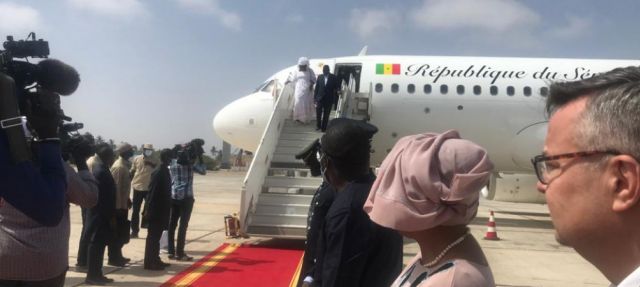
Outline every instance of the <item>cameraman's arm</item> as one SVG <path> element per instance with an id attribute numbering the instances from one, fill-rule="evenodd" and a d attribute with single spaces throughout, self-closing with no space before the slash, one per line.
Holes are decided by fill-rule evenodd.
<path id="1" fill-rule="evenodd" d="M 15 164 L 11 163 L 10 152 L 5 134 L 0 130 L 0 181 L 2 185 L 0 192 L 1 197 L 19 210 L 39 223 L 46 226 L 56 226 L 61 219 L 66 202 L 65 194 L 66 188 L 66 180 L 59 143 L 51 142 L 38 144 L 38 155 L 40 166 L 38 170 L 32 162 L 26 161 Z"/>
<path id="2" fill-rule="evenodd" d="M 86 169 L 80 169 L 77 173 L 68 163 L 64 163 L 65 170 L 67 174 L 68 183 L 67 196 L 69 202 L 79 205 L 84 208 L 90 208 L 96 205 L 98 198 L 98 191 L 97 182 L 91 173 Z"/>

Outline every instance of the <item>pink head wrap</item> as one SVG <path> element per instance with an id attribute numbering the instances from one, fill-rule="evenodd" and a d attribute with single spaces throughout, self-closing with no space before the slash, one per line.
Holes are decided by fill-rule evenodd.
<path id="1" fill-rule="evenodd" d="M 374 222 L 386 227 L 401 231 L 421 231 L 441 225 L 466 225 L 475 217 L 479 202 L 479 192 L 488 182 L 493 165 L 484 149 L 471 141 L 460 139 L 458 132 L 453 129 L 442 134 L 428 133 L 409 136 L 400 139 L 382 163 L 364 208 Z"/>

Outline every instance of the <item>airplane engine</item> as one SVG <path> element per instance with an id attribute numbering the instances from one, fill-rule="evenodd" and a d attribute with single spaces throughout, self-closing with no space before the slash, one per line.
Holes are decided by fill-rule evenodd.
<path id="1" fill-rule="evenodd" d="M 533 167 L 530 159 L 542 152 L 547 129 L 547 121 L 529 125 L 518 132 L 515 137 L 513 137 L 510 143 L 512 161 L 519 167 L 526 170 L 530 170 L 533 174 Z"/>
<path id="2" fill-rule="evenodd" d="M 482 190 L 482 195 L 487 199 L 499 201 L 533 203 L 546 203 L 544 195 L 536 189 L 537 177 L 533 174 L 519 174 L 493 173 L 488 187 Z"/>

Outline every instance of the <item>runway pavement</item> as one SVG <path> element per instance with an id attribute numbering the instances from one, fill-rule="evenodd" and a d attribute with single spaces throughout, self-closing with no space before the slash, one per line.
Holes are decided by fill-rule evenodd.
<path id="1" fill-rule="evenodd" d="M 537 204 L 521 204 L 498 202 L 483 200 L 480 205 L 478 216 L 470 227 L 473 235 L 478 238 L 488 258 L 498 286 L 608 286 L 608 282 L 599 272 L 570 248 L 559 245 L 555 240 L 552 225 L 545 205 Z M 239 239 L 225 239 L 223 216 L 238 211 L 244 172 L 232 171 L 216 171 L 203 176 L 196 175 L 194 179 L 195 204 L 187 235 L 186 253 L 195 257 L 194 262 L 207 254 L 225 242 L 249 242 L 270 245 L 294 245 L 302 247 L 302 241 L 286 241 L 261 238 Z M 192 264 L 167 259 L 165 254 L 161 254 L 162 259 L 172 264 L 166 271 L 146 271 L 142 267 L 146 229 L 140 231 L 140 238 L 131 240 L 123 249 L 124 255 L 132 259 L 132 263 L 123 269 L 105 265 L 105 274 L 116 281 L 108 286 L 158 286 Z M 81 228 L 80 207 L 71 206 L 71 232 L 69 262 L 70 266 L 65 286 L 83 286 L 85 274 L 77 271 L 75 267 L 79 236 Z M 480 240 L 485 234 L 490 209 L 495 211 L 497 230 L 500 241 L 492 241 Z M 409 261 L 418 251 L 417 243 L 405 239 L 405 262 Z"/>

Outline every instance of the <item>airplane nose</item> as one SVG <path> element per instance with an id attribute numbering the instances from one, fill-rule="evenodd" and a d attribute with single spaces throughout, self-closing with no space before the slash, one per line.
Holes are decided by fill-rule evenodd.
<path id="1" fill-rule="evenodd" d="M 255 151 L 269 116 L 273 107 L 273 101 L 270 94 L 258 92 L 238 99 L 226 106 L 216 114 L 213 120 L 213 127 L 216 134 L 225 141 L 236 147 L 251 151 Z"/>

